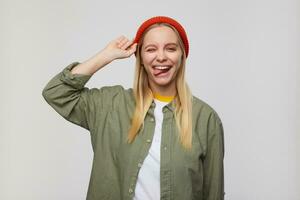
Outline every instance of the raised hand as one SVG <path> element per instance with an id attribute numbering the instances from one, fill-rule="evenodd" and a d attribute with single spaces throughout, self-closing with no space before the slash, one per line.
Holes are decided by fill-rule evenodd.
<path id="1" fill-rule="evenodd" d="M 125 36 L 121 36 L 117 38 L 108 43 L 108 45 L 103 49 L 95 55 L 90 58 L 89 59 L 73 68 L 71 72 L 74 74 L 84 74 L 91 75 L 109 63 L 116 59 L 128 58 L 129 57 L 135 52 L 137 48 L 137 43 L 133 44 L 133 41 L 129 41 Z"/>
<path id="2" fill-rule="evenodd" d="M 118 59 L 127 58 L 131 56 L 136 50 L 137 44 L 133 44 L 133 41 L 131 41 L 127 38 L 125 36 L 121 36 L 113 40 L 103 49 L 103 53 L 110 57 L 111 60 Z"/>

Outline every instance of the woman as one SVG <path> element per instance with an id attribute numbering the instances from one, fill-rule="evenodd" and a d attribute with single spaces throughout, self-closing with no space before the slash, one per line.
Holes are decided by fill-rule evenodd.
<path id="1" fill-rule="evenodd" d="M 190 199 L 219 200 L 224 198 L 223 158 L 224 154 L 223 129 L 221 120 L 212 107 L 192 95 L 185 81 L 185 65 L 189 50 L 188 38 L 184 29 L 176 20 L 168 17 L 158 16 L 146 20 L 139 28 L 133 42 L 122 36 L 112 41 L 101 51 L 83 63 L 75 62 L 70 64 L 51 80 L 43 90 L 43 95 L 47 102 L 61 115 L 66 119 L 90 131 L 94 157 L 87 199 L 92 200 L 112 199 L 113 200 L 126 199 L 144 200 L 153 199 L 192 200 Z M 89 89 L 84 86 L 94 73 L 114 60 L 130 57 L 133 53 L 136 57 L 136 64 L 134 85 L 133 89 L 125 89 L 120 85 Z"/>

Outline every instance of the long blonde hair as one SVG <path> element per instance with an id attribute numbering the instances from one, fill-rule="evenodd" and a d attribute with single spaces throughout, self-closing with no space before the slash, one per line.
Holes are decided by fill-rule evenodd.
<path id="1" fill-rule="evenodd" d="M 144 38 L 145 34 L 152 28 L 163 25 L 172 28 L 177 35 L 179 42 L 180 47 L 183 53 L 179 70 L 176 76 L 176 88 L 177 92 L 174 99 L 175 103 L 175 118 L 179 134 L 178 136 L 180 142 L 185 149 L 191 149 L 192 145 L 192 95 L 188 86 L 185 80 L 185 76 L 186 56 L 184 49 L 184 45 L 179 34 L 176 29 L 172 26 L 168 24 L 164 23 L 158 23 L 149 27 L 143 34 L 138 44 L 136 52 L 136 59 L 135 74 L 133 90 L 136 103 L 136 105 L 128 135 L 128 142 L 131 143 L 133 142 L 139 131 L 144 125 L 144 120 L 148 110 L 150 107 L 154 97 L 152 92 L 149 86 L 147 73 L 144 68 L 141 64 L 141 48 Z"/>

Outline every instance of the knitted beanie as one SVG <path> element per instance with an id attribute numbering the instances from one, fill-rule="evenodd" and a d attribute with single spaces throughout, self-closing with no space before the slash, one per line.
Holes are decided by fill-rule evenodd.
<path id="1" fill-rule="evenodd" d="M 142 23 L 138 29 L 133 43 L 138 43 L 141 38 L 144 31 L 150 26 L 157 23 L 166 23 L 172 25 L 178 32 L 183 42 L 186 55 L 186 57 L 188 57 L 189 49 L 189 44 L 188 40 L 187 35 L 182 25 L 180 24 L 175 20 L 169 17 L 163 16 L 157 16 L 149 19 Z"/>

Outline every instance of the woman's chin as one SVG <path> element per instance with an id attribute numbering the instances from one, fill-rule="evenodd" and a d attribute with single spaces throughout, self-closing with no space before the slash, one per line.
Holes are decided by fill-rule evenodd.
<path id="1" fill-rule="evenodd" d="M 152 74 L 152 79 L 151 77 L 152 81 L 151 79 L 152 84 L 153 84 L 160 87 L 169 86 L 171 84 L 173 75 L 172 73 L 167 73 L 163 75 L 154 76 L 156 75 Z"/>
<path id="2" fill-rule="evenodd" d="M 163 87 L 164 86 L 170 85 L 171 81 L 171 78 L 167 77 L 169 78 L 155 78 L 153 82 L 155 85 Z"/>

